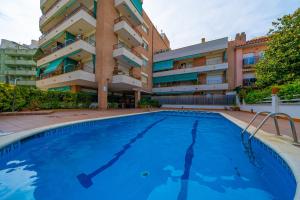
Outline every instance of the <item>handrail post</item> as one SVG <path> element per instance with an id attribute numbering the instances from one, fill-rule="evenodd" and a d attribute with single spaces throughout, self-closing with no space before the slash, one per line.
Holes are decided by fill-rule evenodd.
<path id="1" fill-rule="evenodd" d="M 280 132 L 279 125 L 278 124 L 278 120 L 276 116 L 274 116 L 274 120 L 276 131 L 276 133 L 279 137 L 281 135 Z"/>

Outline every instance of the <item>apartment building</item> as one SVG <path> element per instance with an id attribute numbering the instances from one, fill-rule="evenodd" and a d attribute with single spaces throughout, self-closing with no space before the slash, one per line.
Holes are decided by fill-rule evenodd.
<path id="1" fill-rule="evenodd" d="M 170 45 L 167 36 L 158 32 L 143 9 L 143 2 L 140 0 L 105 0 L 101 1 L 91 0 L 41 0 L 41 9 L 43 14 L 40 19 L 40 29 L 43 34 L 38 42 L 42 53 L 37 62 L 38 68 L 38 76 L 37 85 L 40 89 L 79 92 L 91 92 L 97 94 L 99 107 L 104 109 L 107 108 L 108 101 L 118 103 L 124 107 L 135 107 L 143 94 L 150 94 L 152 87 L 152 74 L 153 52 L 169 49 Z"/>
<path id="2" fill-rule="evenodd" d="M 247 34 L 243 33 L 241 34 L 237 34 L 237 39 L 238 37 L 240 42 L 237 45 L 235 49 L 235 60 L 236 82 L 236 86 L 253 87 L 255 86 L 256 79 L 255 70 L 255 66 L 258 61 L 263 57 L 264 53 L 267 48 L 268 37 L 263 37 L 255 38 L 251 40 L 246 41 L 246 35 Z"/>
<path id="3" fill-rule="evenodd" d="M 37 41 L 33 40 L 30 45 L 22 45 L 12 41 L 2 39 L 0 46 L 0 82 L 4 83 L 15 84 L 16 80 L 18 85 L 35 86 L 36 67 L 36 63 L 33 59 L 34 54 L 36 53 L 37 45 Z"/>
<path id="4" fill-rule="evenodd" d="M 219 94 L 226 94 L 226 92 L 235 86 L 229 84 L 228 80 L 233 78 L 228 68 L 233 65 L 229 65 L 227 56 L 228 52 L 228 37 L 206 42 L 203 38 L 202 43 L 170 51 L 161 52 L 154 55 L 153 76 L 153 91 L 154 95 L 196 95 Z"/>

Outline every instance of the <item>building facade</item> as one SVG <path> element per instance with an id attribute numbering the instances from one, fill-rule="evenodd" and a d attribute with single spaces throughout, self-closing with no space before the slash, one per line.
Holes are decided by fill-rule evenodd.
<path id="1" fill-rule="evenodd" d="M 108 102 L 113 102 L 117 103 L 123 107 L 135 107 L 143 94 L 150 94 L 152 91 L 152 74 L 153 52 L 169 49 L 170 45 L 168 39 L 165 35 L 158 32 L 143 9 L 141 0 L 105 0 L 101 1 L 91 0 L 41 0 L 41 9 L 43 14 L 40 20 L 40 29 L 43 34 L 39 40 L 39 44 L 42 54 L 37 62 L 38 68 L 38 76 L 37 85 L 40 89 L 79 92 L 92 92 L 98 95 L 98 100 L 99 108 L 107 108 Z"/>
<path id="2" fill-rule="evenodd" d="M 31 45 L 21 45 L 12 41 L 2 39 L 0 47 L 0 82 L 5 83 L 11 84 L 15 84 L 16 79 L 18 85 L 35 86 L 36 68 L 36 63 L 33 59 L 34 54 L 35 55 L 37 47 L 37 42 L 33 40 Z"/>
<path id="3" fill-rule="evenodd" d="M 227 94 L 225 93 L 234 87 L 227 81 L 233 79 L 229 71 L 229 66 L 233 66 L 228 61 L 228 38 L 223 38 L 221 39 L 205 42 L 205 39 L 202 39 L 202 43 L 170 51 L 162 52 L 154 55 L 153 76 L 153 93 L 156 95 L 196 95 L 219 94 Z"/>
<path id="4" fill-rule="evenodd" d="M 247 41 L 245 37 L 242 39 L 240 44 L 238 44 L 235 50 L 235 60 L 236 82 L 236 86 L 251 87 L 255 87 L 256 78 L 255 71 L 255 66 L 258 62 L 264 55 L 264 53 L 267 48 L 268 37 L 260 37 Z"/>

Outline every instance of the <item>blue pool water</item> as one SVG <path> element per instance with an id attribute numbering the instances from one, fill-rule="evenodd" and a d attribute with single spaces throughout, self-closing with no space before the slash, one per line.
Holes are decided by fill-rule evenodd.
<path id="1" fill-rule="evenodd" d="M 275 153 L 259 141 L 253 143 L 255 159 L 251 161 L 245 151 L 240 138 L 241 129 L 220 115 L 211 113 L 189 112 L 161 112 L 85 123 L 62 128 L 46 132 L 12 145 L 15 149 L 6 154 L 2 153 L 0 160 L 0 199 L 23 200 L 78 200 L 100 199 L 105 200 L 197 200 L 202 199 L 239 200 L 243 199 L 268 200 L 274 199 L 283 200 L 293 199 L 295 193 L 296 183 L 291 171 L 284 161 Z"/>

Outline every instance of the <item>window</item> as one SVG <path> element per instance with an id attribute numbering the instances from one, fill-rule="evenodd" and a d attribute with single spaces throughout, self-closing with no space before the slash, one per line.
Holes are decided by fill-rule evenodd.
<path id="1" fill-rule="evenodd" d="M 149 48 L 148 41 L 147 43 L 144 39 L 143 41 L 142 46 L 147 52 Z"/>
<path id="2" fill-rule="evenodd" d="M 220 64 L 222 63 L 222 57 L 217 57 L 215 58 L 208 58 L 206 62 L 208 66 L 209 65 L 213 65 Z"/>
<path id="3" fill-rule="evenodd" d="M 148 82 L 148 78 L 146 76 L 142 76 L 141 79 L 142 83 L 147 84 Z"/>
<path id="4" fill-rule="evenodd" d="M 148 65 L 148 61 L 147 60 L 143 58 L 142 61 L 143 59 L 143 67 L 146 67 Z"/>
<path id="5" fill-rule="evenodd" d="M 144 32 L 148 35 L 149 31 L 149 28 L 145 26 L 147 25 L 143 24 L 142 27 L 141 27 Z"/>

